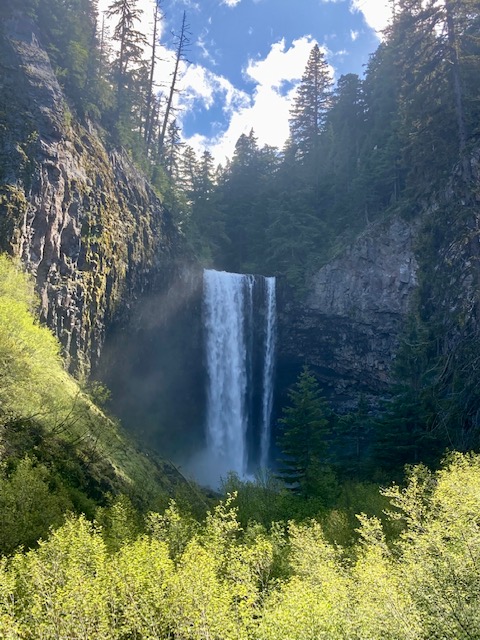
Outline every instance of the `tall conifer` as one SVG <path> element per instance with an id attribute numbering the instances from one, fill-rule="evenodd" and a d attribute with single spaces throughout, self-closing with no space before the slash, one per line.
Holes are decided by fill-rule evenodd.
<path id="1" fill-rule="evenodd" d="M 316 43 L 311 52 L 307 65 L 297 92 L 291 112 L 290 124 L 291 140 L 297 150 L 297 154 L 302 160 L 312 159 L 315 163 L 318 159 L 319 139 L 325 125 L 326 114 L 331 103 L 331 89 L 332 83 L 331 74 L 323 53 Z"/>

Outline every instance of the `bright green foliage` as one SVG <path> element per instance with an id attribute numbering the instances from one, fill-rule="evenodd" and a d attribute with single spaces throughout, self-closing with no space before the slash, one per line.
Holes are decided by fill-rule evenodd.
<path id="1" fill-rule="evenodd" d="M 290 638 L 294 640 L 307 640 L 348 637 L 349 624 L 347 608 L 349 600 L 347 574 L 343 572 L 339 562 L 339 555 L 333 547 L 326 542 L 320 526 L 313 521 L 310 525 L 299 526 L 292 524 L 290 528 L 290 536 L 292 547 L 292 567 L 295 575 L 268 599 L 259 632 L 259 637 L 266 640 L 274 640 L 278 638 Z"/>
<path id="2" fill-rule="evenodd" d="M 268 534 L 258 525 L 243 532 L 231 507 L 233 497 L 216 507 L 172 560 L 169 539 L 159 540 L 157 535 L 145 535 L 123 542 L 117 550 L 108 550 L 98 527 L 81 518 L 70 518 L 35 550 L 0 562 L 0 632 L 7 639 L 122 640 L 129 638 L 193 640 L 346 640 L 416 640 L 477 638 L 480 632 L 478 564 L 480 560 L 480 532 L 477 519 L 480 511 L 480 456 L 453 454 L 443 469 L 433 474 L 423 467 L 413 469 L 404 488 L 393 486 L 384 492 L 391 502 L 390 521 L 401 527 L 399 534 L 389 539 L 379 519 L 360 516 L 360 541 L 347 551 L 328 542 L 319 522 L 290 523 L 282 553 L 289 570 L 274 576 L 277 526 Z M 183 518 L 173 504 L 167 519 Z"/>
<path id="3" fill-rule="evenodd" d="M 183 556 L 176 575 L 172 585 L 172 614 L 176 636 L 197 640 L 212 637 L 232 638 L 232 622 L 229 618 L 229 594 L 220 581 L 217 574 L 217 559 L 200 545 L 198 541 L 194 540 L 188 544 Z"/>
<path id="4" fill-rule="evenodd" d="M 17 588 L 22 595 L 22 599 L 18 604 L 18 613 L 24 633 L 33 632 L 33 636 L 40 639 L 57 638 L 76 640 L 96 637 L 100 640 L 111 638 L 109 612 L 105 592 L 106 586 L 104 579 L 106 558 L 106 549 L 102 539 L 91 524 L 81 517 L 77 519 L 69 519 L 63 527 L 52 534 L 48 541 L 40 543 L 39 549 L 24 556 L 18 555 L 14 558 L 12 569 L 17 581 Z"/>
<path id="5" fill-rule="evenodd" d="M 9 477 L 4 472 L 0 478 L 0 511 L 2 515 L 0 522 L 0 549 L 7 553 L 12 552 L 20 543 L 32 548 L 40 537 L 45 536 L 51 526 L 59 526 L 63 521 L 64 513 L 73 506 L 69 498 L 67 488 L 60 486 L 55 486 L 55 480 L 47 468 L 43 465 L 36 465 L 28 458 L 23 458 Z"/>
<path id="6" fill-rule="evenodd" d="M 380 521 L 376 518 L 369 519 L 364 516 L 360 517 L 361 527 L 360 532 L 362 541 L 359 555 L 353 571 L 355 607 L 354 625 L 358 638 L 367 637 L 380 640 L 387 639 L 413 639 L 422 637 L 419 613 L 409 592 L 404 587 L 401 574 L 386 542 Z"/>
<path id="7" fill-rule="evenodd" d="M 113 602 L 110 606 L 112 610 L 112 624 L 115 628 L 115 638 L 118 632 L 125 635 L 122 637 L 162 638 L 167 637 L 171 616 L 169 595 L 170 583 L 173 573 L 173 564 L 170 558 L 167 544 L 150 537 L 142 537 L 133 542 L 124 544 L 109 567 L 109 579 Z"/>
<path id="8" fill-rule="evenodd" d="M 38 325 L 31 314 L 35 302 L 32 285 L 22 271 L 5 256 L 0 256 L 0 411 L 4 415 L 21 413 L 26 416 L 60 422 L 72 405 L 67 408 L 65 396 L 57 396 L 58 387 L 67 382 L 67 377 L 62 367 L 57 342 L 49 330 Z M 50 416 L 45 415 L 45 407 L 49 408 Z"/>
<path id="9" fill-rule="evenodd" d="M 32 312 L 36 304 L 31 281 L 11 259 L 0 254 L 0 463 L 0 506 L 5 516 L 0 523 L 0 552 L 10 552 L 19 545 L 33 546 L 38 538 L 47 534 L 50 526 L 58 526 L 62 521 L 64 512 L 71 509 L 93 516 L 96 505 L 106 503 L 107 494 L 127 493 L 143 506 L 150 501 L 162 499 L 157 482 L 158 467 L 152 465 L 135 449 L 112 421 L 106 417 L 63 368 L 58 342 L 47 328 L 39 325 Z M 127 530 L 134 531 L 135 515 L 127 499 L 122 499 L 104 512 L 109 544 L 114 547 Z"/>
<path id="10" fill-rule="evenodd" d="M 185 549 L 188 543 L 194 536 L 198 528 L 198 523 L 192 517 L 180 512 L 175 501 L 171 500 L 166 510 L 161 514 L 153 512 L 148 515 L 147 522 L 148 529 L 153 537 L 168 544 L 170 557 L 175 560 L 179 558 Z"/>
<path id="11" fill-rule="evenodd" d="M 242 480 L 232 471 L 222 483 L 222 494 L 226 495 L 230 494 L 235 496 L 234 504 L 238 512 L 237 517 L 243 527 L 254 521 L 269 529 L 273 521 L 281 520 L 289 516 L 284 508 L 285 502 L 285 489 L 283 483 L 269 471 L 265 471 L 256 475 L 255 480 Z"/>
<path id="12" fill-rule="evenodd" d="M 0 560 L 0 636 L 6 640 L 15 640 L 22 637 L 20 634 L 20 623 L 16 617 L 15 606 L 15 578 L 13 572 L 9 571 L 7 567 L 7 561 L 5 557 Z"/>
<path id="13" fill-rule="evenodd" d="M 97 509 L 95 516 L 97 522 L 101 525 L 103 532 L 105 541 L 109 549 L 118 550 L 122 544 L 132 541 L 140 534 L 142 528 L 139 515 L 133 506 L 131 501 L 126 495 L 121 495 L 116 497 L 108 507 L 101 507 Z"/>
<path id="14" fill-rule="evenodd" d="M 399 511 L 407 526 L 399 541 L 399 548 L 402 554 L 400 565 L 403 588 L 409 592 L 417 605 L 426 637 L 463 638 L 479 637 L 480 631 L 480 613 L 478 607 L 478 600 L 480 596 L 480 579 L 478 571 L 478 563 L 480 559 L 480 532 L 478 520 L 480 505 L 480 461 L 478 456 L 453 454 L 446 467 L 433 476 L 424 468 L 415 469 L 405 490 L 394 487 L 385 493 Z"/>

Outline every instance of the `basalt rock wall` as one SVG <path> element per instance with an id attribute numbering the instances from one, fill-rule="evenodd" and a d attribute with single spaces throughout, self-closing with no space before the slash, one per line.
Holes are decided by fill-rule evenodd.
<path id="1" fill-rule="evenodd" d="M 360 393 L 379 397 L 388 390 L 392 377 L 392 369 L 405 320 L 410 309 L 417 286 L 418 263 L 415 254 L 415 242 L 418 226 L 395 215 L 387 220 L 371 225 L 349 246 L 335 258 L 311 276 L 307 283 L 307 292 L 303 299 L 294 298 L 284 290 L 281 295 L 283 300 L 280 322 L 280 369 L 296 371 L 302 362 L 313 368 L 322 382 L 326 393 L 331 394 L 337 402 L 353 403 Z"/>
<path id="2" fill-rule="evenodd" d="M 105 337 L 106 325 L 134 305 L 137 297 L 148 288 L 165 286 L 174 276 L 174 264 L 180 248 L 179 234 L 168 213 L 143 176 L 122 151 L 108 152 L 102 141 L 102 133 L 88 123 L 81 125 L 73 118 L 57 79 L 31 22 L 23 16 L 4 22 L 0 35 L 0 248 L 19 257 L 36 279 L 40 300 L 42 317 L 59 337 L 71 370 L 80 376 L 86 375 L 98 359 Z"/>

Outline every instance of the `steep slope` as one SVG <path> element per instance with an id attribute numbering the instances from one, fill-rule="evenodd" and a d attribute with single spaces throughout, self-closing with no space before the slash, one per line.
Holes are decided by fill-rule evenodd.
<path id="1" fill-rule="evenodd" d="M 98 132 L 90 125 L 83 126 L 74 120 L 32 23 L 22 16 L 4 22 L 0 40 L 0 247 L 19 257 L 35 277 L 40 294 L 42 317 L 59 337 L 71 370 L 82 377 L 98 359 L 105 336 L 105 327 L 121 308 L 123 312 L 141 291 L 151 284 L 155 276 L 167 279 L 179 241 L 178 233 L 169 215 L 144 178 L 121 151 L 107 152 Z"/>
<path id="2" fill-rule="evenodd" d="M 460 163 L 445 186 L 414 217 L 404 205 L 402 212 L 370 226 L 335 258 L 309 278 L 304 299 L 294 302 L 291 293 L 285 291 L 281 327 L 281 366 L 285 371 L 296 370 L 304 361 L 313 367 L 336 403 L 352 405 L 361 392 L 376 398 L 389 391 L 394 377 L 395 362 L 408 317 L 414 317 L 421 328 L 423 344 L 412 345 L 425 360 L 425 374 L 439 402 L 448 396 L 451 403 L 455 397 L 463 397 L 461 413 L 470 413 L 467 423 L 474 420 L 478 395 L 474 390 L 479 381 L 477 374 L 480 295 L 480 172 L 479 147 L 471 151 L 468 162 Z M 439 405 L 436 410 L 445 411 Z"/>
<path id="3" fill-rule="evenodd" d="M 98 361 L 110 323 L 127 318 L 144 291 L 161 292 L 175 275 L 176 261 L 182 254 L 182 239 L 171 217 L 146 180 L 122 150 L 108 152 L 102 140 L 103 133 L 87 122 L 84 126 L 74 119 L 33 23 L 23 16 L 0 22 L 0 249 L 19 259 L 33 277 L 39 297 L 39 318 L 55 333 L 61 343 L 63 360 L 77 379 L 84 380 Z M 152 455 L 146 457 L 116 423 L 92 402 L 75 380 L 64 372 L 59 359 L 55 366 L 55 376 L 49 379 L 48 361 L 42 362 L 41 342 L 49 343 L 47 330 L 37 338 L 41 350 L 32 352 L 32 363 L 23 363 L 16 350 L 6 351 L 0 375 L 10 383 L 1 387 L 8 396 L 0 401 L 0 457 L 2 461 L 30 455 L 58 466 L 64 448 L 67 464 L 79 464 L 86 478 L 104 493 L 125 491 L 147 502 L 172 496 L 178 487 L 185 487 L 185 481 L 174 466 Z M 20 384 L 7 368 L 6 363 L 17 360 L 29 373 L 17 395 L 14 386 Z M 26 343 L 13 315 L 10 330 L 19 332 L 15 343 L 23 355 Z"/>
<path id="4" fill-rule="evenodd" d="M 303 302 L 299 304 L 287 301 L 281 323 L 281 358 L 287 368 L 304 361 L 314 368 L 329 392 L 348 401 L 360 393 L 379 395 L 387 390 L 391 381 L 392 366 L 399 344 L 399 339 L 406 317 L 412 306 L 413 295 L 416 289 L 418 265 L 414 248 L 418 225 L 396 216 L 372 225 L 338 256 L 314 274 L 307 283 L 307 292 Z"/>

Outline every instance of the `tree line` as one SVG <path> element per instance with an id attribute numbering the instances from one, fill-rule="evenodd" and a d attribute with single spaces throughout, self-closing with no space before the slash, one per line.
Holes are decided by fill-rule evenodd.
<path id="1" fill-rule="evenodd" d="M 178 132 L 175 123 L 175 97 L 179 90 L 182 66 L 185 62 L 190 40 L 189 27 L 185 11 L 177 33 L 173 33 L 168 46 L 174 51 L 171 63 L 160 59 L 162 10 L 160 1 L 152 3 L 152 32 L 149 38 L 139 29 L 142 15 L 138 0 L 112 0 L 105 13 L 100 16 L 96 0 L 8 0 L 2 7 L 0 16 L 5 18 L 22 13 L 31 18 L 36 26 L 41 43 L 46 49 L 53 67 L 72 108 L 81 121 L 91 120 L 99 127 L 108 146 L 123 146 L 161 191 L 169 163 L 166 152 Z M 158 77 L 162 77 L 161 86 L 157 85 Z M 161 64 L 164 68 L 163 73 L 158 71 Z M 109 31 L 108 25 L 113 25 L 113 31 Z"/>
<path id="2" fill-rule="evenodd" d="M 369 224 L 395 210 L 406 216 L 415 216 L 447 178 L 458 161 L 465 158 L 478 140 L 480 47 L 478 4 L 470 0 L 443 1 L 397 0 L 392 21 L 384 34 L 384 40 L 370 59 L 363 78 L 353 73 L 340 77 L 334 87 L 324 52 L 316 44 L 312 50 L 290 112 L 290 136 L 282 150 L 259 145 L 254 130 L 239 137 L 232 160 L 215 172 L 212 165 L 205 174 L 205 158 L 199 162 L 195 174 L 190 176 L 192 162 L 179 171 L 187 187 L 183 192 L 190 207 L 188 214 L 191 233 L 208 261 L 228 269 L 285 275 L 298 288 L 305 276 L 324 262 Z M 209 206 L 205 207 L 205 188 L 209 191 Z"/>
<path id="3" fill-rule="evenodd" d="M 194 252 L 208 265 L 244 272 L 251 271 L 284 275 L 298 288 L 307 273 L 321 264 L 364 227 L 395 208 L 413 216 L 479 138 L 478 73 L 480 67 L 479 14 L 475 0 L 396 0 L 392 22 L 386 29 L 383 42 L 369 60 L 363 79 L 354 73 L 341 76 L 334 86 L 324 51 L 317 45 L 313 46 L 290 113 L 290 136 L 282 149 L 259 145 L 254 131 L 240 135 L 232 159 L 218 168 L 208 150 L 199 157 L 183 140 L 175 112 L 175 97 L 190 44 L 190 33 L 185 12 L 173 41 L 171 69 L 159 59 L 162 12 L 160 1 L 152 6 L 152 32 L 148 42 L 139 29 L 141 13 L 137 0 L 113 0 L 101 20 L 94 0 L 8 0 L 2 9 L 3 16 L 22 11 L 34 19 L 62 85 L 78 115 L 100 124 L 110 145 L 123 145 L 146 173 L 183 228 Z M 115 26 L 111 35 L 106 32 L 105 17 Z M 164 77 L 162 88 L 155 85 L 158 74 Z"/>

